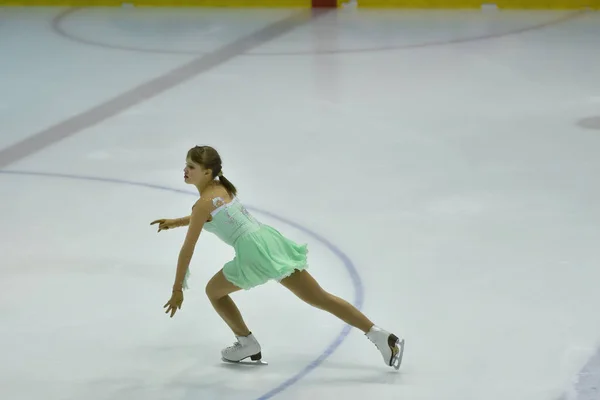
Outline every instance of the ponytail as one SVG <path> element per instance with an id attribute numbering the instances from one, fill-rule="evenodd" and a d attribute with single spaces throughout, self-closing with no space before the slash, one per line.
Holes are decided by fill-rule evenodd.
<path id="1" fill-rule="evenodd" d="M 225 188 L 229 194 L 230 196 L 235 197 L 237 194 L 237 190 L 235 186 L 220 172 L 218 175 L 218 177 L 221 183 Z"/>

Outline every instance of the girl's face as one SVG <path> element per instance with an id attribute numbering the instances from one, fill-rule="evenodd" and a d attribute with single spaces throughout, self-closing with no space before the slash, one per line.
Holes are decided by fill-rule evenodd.
<path id="1" fill-rule="evenodd" d="M 196 185 L 196 186 L 205 184 L 212 179 L 212 171 L 204 168 L 203 166 L 194 162 L 189 158 L 186 161 L 186 165 L 184 169 L 184 180 L 186 183 Z"/>

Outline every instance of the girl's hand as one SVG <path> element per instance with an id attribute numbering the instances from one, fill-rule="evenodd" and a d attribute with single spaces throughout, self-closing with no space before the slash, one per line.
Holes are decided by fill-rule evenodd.
<path id="1" fill-rule="evenodd" d="M 158 233 L 162 230 L 166 230 L 175 228 L 179 226 L 178 220 L 176 219 L 159 219 L 154 221 L 149 225 L 159 224 L 158 229 Z"/>
<path id="2" fill-rule="evenodd" d="M 163 307 L 163 308 L 167 308 L 166 312 L 164 313 L 168 313 L 171 312 L 170 318 L 171 316 L 171 319 L 179 308 L 180 310 L 184 299 L 183 294 L 183 292 L 178 290 L 174 290 L 170 299 Z"/>

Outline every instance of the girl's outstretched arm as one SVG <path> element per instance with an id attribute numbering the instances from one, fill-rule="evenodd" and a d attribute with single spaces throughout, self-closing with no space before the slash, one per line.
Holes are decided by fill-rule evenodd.
<path id="1" fill-rule="evenodd" d="M 165 230 L 176 228 L 184 226 L 188 226 L 190 221 L 191 216 L 181 217 L 183 218 L 169 219 L 161 219 L 155 220 L 149 225 L 159 224 L 158 228 L 158 232 Z"/>
<path id="2" fill-rule="evenodd" d="M 193 208 L 191 216 L 189 217 L 188 230 L 183 244 L 179 254 L 176 275 L 173 290 L 182 290 L 184 279 L 190 263 L 198 240 L 204 224 L 214 207 L 209 199 L 199 199 Z"/>
<path id="3" fill-rule="evenodd" d="M 164 306 L 166 313 L 170 313 L 172 318 L 177 310 L 181 308 L 183 301 L 183 285 L 194 251 L 196 244 L 198 240 L 204 224 L 213 208 L 211 201 L 200 199 L 194 206 L 190 217 L 187 234 L 179 254 L 175 279 L 170 300 Z"/>

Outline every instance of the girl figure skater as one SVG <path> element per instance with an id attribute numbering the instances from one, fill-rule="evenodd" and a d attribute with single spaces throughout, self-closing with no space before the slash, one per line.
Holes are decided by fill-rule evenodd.
<path id="1" fill-rule="evenodd" d="M 235 186 L 223 176 L 220 154 L 211 146 L 196 146 L 188 151 L 184 173 L 184 181 L 197 187 L 200 197 L 194 205 L 190 216 L 176 219 L 159 219 L 150 224 L 158 224 L 158 232 L 177 227 L 188 226 L 187 234 L 179 254 L 171 299 L 164 306 L 172 318 L 183 303 L 183 289 L 187 289 L 187 279 L 189 275 L 189 265 L 200 234 L 203 229 L 213 233 L 235 250 L 235 257 L 210 279 L 206 287 L 206 293 L 216 311 L 230 328 L 237 340 L 233 345 L 222 350 L 222 360 L 232 362 L 239 362 L 249 357 L 254 361 L 261 361 L 261 346 L 247 326 L 230 294 L 242 290 L 247 290 L 272 280 L 276 280 L 305 302 L 315 307 L 333 314 L 348 324 L 363 331 L 366 337 L 373 342 L 380 352 L 386 365 L 399 369 L 405 342 L 392 333 L 378 327 L 350 303 L 324 290 L 307 271 L 307 246 L 298 244 L 283 236 L 275 229 L 258 221 L 250 214 L 239 200 Z"/>

